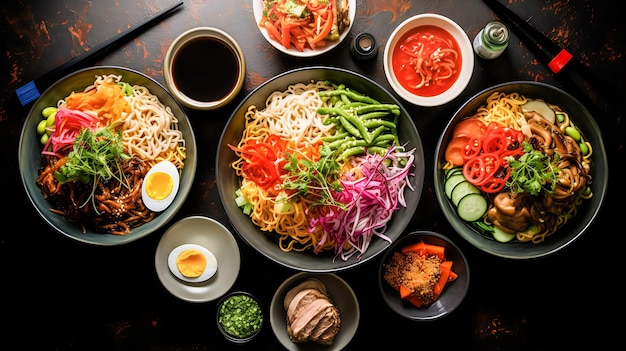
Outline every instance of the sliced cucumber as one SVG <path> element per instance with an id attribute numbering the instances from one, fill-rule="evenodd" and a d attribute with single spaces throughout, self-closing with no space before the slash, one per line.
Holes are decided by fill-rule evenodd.
<path id="1" fill-rule="evenodd" d="M 467 181 L 464 181 L 457 184 L 452 190 L 450 198 L 454 205 L 458 206 L 460 200 L 464 197 L 469 194 L 480 194 L 481 192 L 479 188 L 472 184 Z"/>
<path id="2" fill-rule="evenodd" d="M 464 220 L 469 222 L 473 222 L 479 220 L 484 215 L 488 208 L 488 202 L 482 194 L 478 193 L 470 193 L 462 197 L 458 203 L 457 210 L 458 215 Z"/>
<path id="3" fill-rule="evenodd" d="M 493 226 L 493 235 L 494 239 L 498 241 L 503 243 L 508 242 L 514 239 L 516 235 L 515 234 L 511 234 L 504 231 L 497 226 Z"/>
<path id="4" fill-rule="evenodd" d="M 449 177 L 453 175 L 462 174 L 463 172 L 463 171 L 461 167 L 456 167 L 454 168 L 450 168 L 452 169 L 447 170 L 445 174 L 446 180 L 450 178 Z"/>
<path id="5" fill-rule="evenodd" d="M 451 176 L 445 181 L 444 188 L 445 193 L 448 198 L 451 198 L 451 194 L 454 187 L 458 184 L 462 182 L 467 182 L 465 177 L 461 174 L 457 174 Z"/>

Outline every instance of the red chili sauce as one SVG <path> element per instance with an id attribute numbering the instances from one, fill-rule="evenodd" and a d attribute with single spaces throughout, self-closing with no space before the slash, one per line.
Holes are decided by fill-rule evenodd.
<path id="1" fill-rule="evenodd" d="M 458 79 L 461 69 L 462 59 L 459 45 L 452 35 L 442 28 L 430 25 L 415 27 L 403 35 L 396 45 L 392 53 L 392 68 L 399 83 L 408 91 L 413 94 L 426 97 L 435 96 L 444 92 Z"/>

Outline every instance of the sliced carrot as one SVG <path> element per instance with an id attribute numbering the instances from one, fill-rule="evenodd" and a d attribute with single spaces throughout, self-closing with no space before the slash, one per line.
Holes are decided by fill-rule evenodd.
<path id="1" fill-rule="evenodd" d="M 434 288 L 434 299 L 436 300 L 440 295 L 444 288 L 450 274 L 452 266 L 453 261 L 445 261 L 441 263 L 441 274 L 439 279 Z"/>
<path id="2" fill-rule="evenodd" d="M 420 254 L 423 252 L 425 244 L 423 241 L 421 241 L 416 243 L 415 243 L 404 246 L 401 251 L 403 253 L 413 252 L 420 253 Z"/>
<path id="3" fill-rule="evenodd" d="M 427 255 L 434 255 L 438 257 L 441 261 L 445 261 L 445 248 L 442 246 L 430 244 L 424 244 L 424 251 L 423 253 Z"/>
<path id="4" fill-rule="evenodd" d="M 417 307 L 422 307 L 423 303 L 422 302 L 417 295 L 412 294 L 410 295 L 409 295 L 405 298 L 404 299 L 406 300 Z"/>
<path id="5" fill-rule="evenodd" d="M 431 244 L 423 243 L 425 242 L 421 241 L 416 243 L 406 245 L 406 246 L 402 247 L 401 252 L 404 253 L 411 252 L 415 252 L 422 255 L 434 255 L 438 257 L 441 261 L 445 261 L 445 248 L 442 246 Z"/>
<path id="6" fill-rule="evenodd" d="M 455 280 L 458 276 L 458 274 L 453 271 L 450 271 L 450 274 L 448 278 L 447 282 L 451 282 Z"/>
<path id="7" fill-rule="evenodd" d="M 400 295 L 403 299 L 412 294 L 412 291 L 406 287 L 402 285 L 399 288 Z"/>

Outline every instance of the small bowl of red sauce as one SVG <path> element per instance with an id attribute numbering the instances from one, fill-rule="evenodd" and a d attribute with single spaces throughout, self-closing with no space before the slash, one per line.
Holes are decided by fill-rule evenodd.
<path id="1" fill-rule="evenodd" d="M 180 103 L 188 107 L 199 110 L 211 110 L 223 107 L 234 99 L 242 88 L 246 74 L 246 63 L 244 54 L 236 39 L 221 29 L 210 27 L 196 27 L 186 31 L 178 36 L 169 47 L 164 62 L 164 76 L 167 87 Z"/>
<path id="2" fill-rule="evenodd" d="M 426 13 L 413 16 L 407 19 L 394 29 L 386 45 L 384 52 L 384 70 L 389 83 L 395 92 L 403 99 L 415 105 L 422 106 L 438 106 L 449 102 L 455 98 L 465 89 L 471 78 L 474 66 L 474 54 L 472 45 L 467 34 L 456 22 L 442 15 L 430 13 Z"/>

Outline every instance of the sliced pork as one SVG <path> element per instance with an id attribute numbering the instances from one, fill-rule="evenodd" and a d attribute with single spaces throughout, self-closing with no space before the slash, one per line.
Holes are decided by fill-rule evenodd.
<path id="1" fill-rule="evenodd" d="M 286 317 L 288 334 L 291 340 L 296 343 L 312 342 L 316 342 L 323 345 L 331 345 L 339 330 L 340 324 L 340 319 L 339 312 L 332 302 L 327 292 L 326 287 L 320 280 L 313 278 L 309 278 L 288 291 L 284 299 L 284 307 L 287 312 Z"/>

